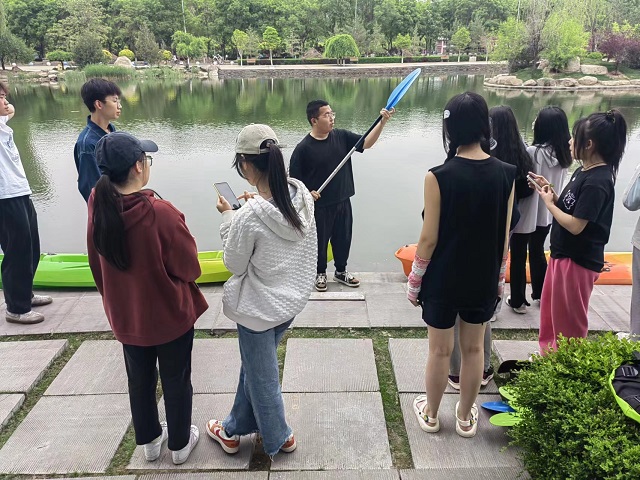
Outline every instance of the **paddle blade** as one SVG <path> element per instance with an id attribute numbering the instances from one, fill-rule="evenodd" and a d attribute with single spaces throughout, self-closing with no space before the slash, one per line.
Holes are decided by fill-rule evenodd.
<path id="1" fill-rule="evenodd" d="M 490 417 L 490 422 L 492 425 L 506 427 L 510 427 L 515 425 L 521 421 L 520 417 L 516 414 L 512 413 L 499 413 Z"/>
<path id="2" fill-rule="evenodd" d="M 385 109 L 389 110 L 395 106 L 404 95 L 411 85 L 420 74 L 421 72 L 421 68 L 418 68 L 413 71 L 406 77 L 403 80 L 392 92 L 388 99 L 388 102 Z"/>
<path id="3" fill-rule="evenodd" d="M 492 402 L 485 402 L 481 404 L 483 408 L 490 411 L 504 413 L 514 412 L 516 411 L 506 403 L 501 401 L 496 401 Z"/>

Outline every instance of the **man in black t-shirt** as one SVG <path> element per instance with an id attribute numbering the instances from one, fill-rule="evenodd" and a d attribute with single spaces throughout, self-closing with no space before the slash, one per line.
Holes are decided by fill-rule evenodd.
<path id="1" fill-rule="evenodd" d="M 327 291 L 327 249 L 329 241 L 331 241 L 336 271 L 333 279 L 349 287 L 358 287 L 361 282 L 346 270 L 351 244 L 353 220 L 350 199 L 355 193 L 351 160 L 344 165 L 323 191 L 321 196 L 317 191 L 359 139 L 360 135 L 346 130 L 334 129 L 335 113 L 325 100 L 314 100 L 307 105 L 307 117 L 312 130 L 296 147 L 291 157 L 289 175 L 303 182 L 316 200 L 315 211 L 318 239 L 318 251 L 317 274 L 315 288 L 319 291 Z M 383 109 L 380 113 L 382 120 L 368 135 L 359 151 L 372 147 L 378 139 L 383 128 L 395 111 Z"/>

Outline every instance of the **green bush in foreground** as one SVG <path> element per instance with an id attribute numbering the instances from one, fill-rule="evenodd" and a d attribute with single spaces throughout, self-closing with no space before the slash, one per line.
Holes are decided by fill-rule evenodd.
<path id="1" fill-rule="evenodd" d="M 510 430 L 515 445 L 521 448 L 524 466 L 533 479 L 555 480 L 632 479 L 640 478 L 640 425 L 624 415 L 615 401 L 607 380 L 613 369 L 632 357 L 632 350 L 640 348 L 640 344 L 619 340 L 611 333 L 592 341 L 582 339 L 560 340 L 558 351 L 533 362 L 530 368 L 521 372 L 513 384 L 519 405 L 523 407 L 522 421 Z"/>

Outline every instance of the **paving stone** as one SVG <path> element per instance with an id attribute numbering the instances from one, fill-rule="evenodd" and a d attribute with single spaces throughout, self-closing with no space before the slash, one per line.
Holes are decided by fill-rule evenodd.
<path id="1" fill-rule="evenodd" d="M 527 341 L 505 340 L 493 340 L 493 350 L 500 362 L 504 362 L 506 360 L 527 360 L 532 353 L 539 350 L 539 345 L 538 341 Z"/>
<path id="2" fill-rule="evenodd" d="M 479 408 L 478 434 L 471 440 L 458 435 L 455 430 L 455 418 L 454 407 L 460 396 L 444 394 L 438 415 L 441 423 L 441 431 L 435 434 L 426 433 L 420 429 L 412 405 L 416 394 L 400 394 L 400 400 L 415 469 L 429 469 L 436 468 L 445 469 L 456 468 L 469 469 L 469 473 L 484 468 L 511 467 L 517 468 L 521 467 L 514 448 L 506 448 L 510 440 L 505 433 L 506 429 L 489 424 L 490 415 L 486 410 Z M 481 401 L 500 401 L 500 396 L 482 396 Z"/>
<path id="3" fill-rule="evenodd" d="M 8 422 L 16 411 L 21 407 L 23 403 L 25 398 L 25 394 L 0 394 L 0 428 L 4 427 Z"/>
<path id="4" fill-rule="evenodd" d="M 304 309 L 296 318 L 292 327 L 336 328 L 335 327 L 369 327 L 366 302 L 325 301 L 319 302 L 312 301 L 307 303 Z"/>
<path id="5" fill-rule="evenodd" d="M 414 307 L 407 299 L 405 291 L 397 293 L 376 293 L 367 295 L 367 309 L 370 322 L 372 327 L 413 327 L 426 329 L 426 325 L 422 318 L 422 309 Z"/>
<path id="6" fill-rule="evenodd" d="M 138 480 L 267 480 L 269 477 L 269 472 L 263 471 L 258 471 L 254 472 L 218 472 L 196 473 L 182 473 L 160 474 L 145 475 L 138 477 Z"/>
<path id="7" fill-rule="evenodd" d="M 237 388 L 241 363 L 239 348 L 237 338 L 226 338 L 222 339 L 195 339 L 192 355 L 192 382 L 194 393 L 235 393 Z"/>
<path id="8" fill-rule="evenodd" d="M 22 422 L 0 451 L 0 472 L 5 473 L 32 474 L 64 474 L 76 472 L 101 473 L 108 467 L 130 423 L 130 409 L 127 395 L 91 395 L 89 396 L 70 396 L 42 397 Z"/>
<path id="9" fill-rule="evenodd" d="M 630 297 L 632 292 L 632 285 L 595 285 L 593 294 L 605 295 L 609 295 L 624 296 Z"/>
<path id="10" fill-rule="evenodd" d="M 55 329 L 55 333 L 73 333 L 96 332 L 110 332 L 111 328 L 105 314 L 101 296 L 97 295 L 84 295 L 69 309 L 64 318 Z M 60 299 L 55 298 L 53 305 Z"/>
<path id="11" fill-rule="evenodd" d="M 298 446 L 296 450 L 289 454 L 276 455 L 271 467 L 271 471 L 282 470 L 344 470 L 367 469 L 389 469 L 392 465 L 392 461 L 387 436 L 386 426 L 380 393 L 366 392 L 351 392 L 347 393 L 284 393 L 285 407 L 288 423 L 294 430 Z"/>
<path id="12" fill-rule="evenodd" d="M 123 353 L 122 344 L 115 340 L 85 340 L 54 380 L 46 391 L 44 395 L 74 395 L 119 394 L 128 393 L 127 378 Z"/>
<path id="13" fill-rule="evenodd" d="M 215 324 L 221 312 L 222 300 L 222 291 L 219 287 L 214 289 L 210 288 L 205 289 L 201 287 L 201 290 L 205 297 L 209 306 L 209 307 L 197 321 L 195 325 L 195 329 L 211 329 Z"/>
<path id="14" fill-rule="evenodd" d="M 609 327 L 609 330 L 618 331 L 628 331 L 629 329 L 630 319 L 629 312 L 624 310 L 620 305 L 611 295 L 595 295 L 591 297 L 589 304 L 592 309 L 604 320 Z M 629 306 L 630 304 L 630 296 L 629 298 Z M 589 328 L 592 328 L 591 323 Z"/>
<path id="15" fill-rule="evenodd" d="M 389 339 L 389 348 L 398 391 L 401 392 L 424 393 L 425 389 L 425 371 L 429 348 L 427 339 L 392 339 Z M 492 379 L 487 386 L 481 387 L 479 394 L 494 394 L 499 392 L 495 383 Z M 459 392 L 447 384 L 445 392 L 454 394 Z"/>
<path id="16" fill-rule="evenodd" d="M 526 480 L 530 478 L 529 475 L 520 468 L 503 467 L 501 468 L 475 468 L 471 469 L 463 468 L 442 468 L 414 470 L 400 470 L 400 478 L 403 480 L 468 480 L 472 478 L 475 480 Z"/>
<path id="17" fill-rule="evenodd" d="M 40 323 L 32 325 L 25 325 L 10 323 L 3 320 L 0 323 L 0 336 L 54 334 L 64 321 L 68 313 L 78 301 L 80 296 L 75 297 L 56 297 L 52 304 L 34 308 L 45 315 L 45 320 Z"/>
<path id="18" fill-rule="evenodd" d="M 116 476 L 84 477 L 62 478 L 58 477 L 50 479 L 44 479 L 47 480 L 103 480 L 134 480 L 137 478 L 133 475 L 128 475 L 124 476 Z"/>
<path id="19" fill-rule="evenodd" d="M 624 311 L 629 317 L 630 315 L 631 303 L 631 297 L 629 296 L 617 295 L 611 295 L 610 298 L 612 298 Z"/>
<path id="20" fill-rule="evenodd" d="M 49 366 L 67 347 L 67 340 L 38 340 L 36 341 L 6 342 L 0 342 L 0 391 L 10 393 L 28 393 L 42 377 Z"/>
<path id="21" fill-rule="evenodd" d="M 365 391 L 379 391 L 379 386 L 372 342 L 370 339 L 313 339 L 291 338 L 287 340 L 287 346 L 282 385 L 283 392 L 342 392 Z"/>
<path id="22" fill-rule="evenodd" d="M 309 301 L 322 301 L 329 300 L 352 301 L 364 301 L 365 297 L 364 293 L 360 293 L 351 291 L 345 292 L 340 291 L 332 292 L 326 291 L 328 292 L 312 292 L 310 295 Z"/>
<path id="23" fill-rule="evenodd" d="M 221 420 L 226 417 L 232 406 L 235 395 L 231 394 L 212 395 L 208 394 L 193 395 L 192 423 L 200 429 L 200 438 L 198 443 L 191 453 L 187 462 L 181 465 L 173 465 L 171 458 L 171 454 L 166 444 L 163 445 L 160 457 L 155 462 L 147 462 L 144 458 L 142 446 L 136 447 L 127 469 L 132 470 L 174 470 L 178 469 L 187 470 L 209 469 L 226 470 L 248 470 L 253 447 L 251 436 L 245 436 L 241 438 L 240 451 L 234 455 L 227 455 L 216 442 L 209 438 L 205 430 L 206 422 L 213 418 Z M 162 398 L 159 404 L 159 414 L 161 419 L 165 418 L 164 402 Z"/>
<path id="24" fill-rule="evenodd" d="M 395 470 L 334 470 L 332 471 L 309 471 L 287 472 L 272 472 L 268 480 L 399 480 L 399 473 Z"/>

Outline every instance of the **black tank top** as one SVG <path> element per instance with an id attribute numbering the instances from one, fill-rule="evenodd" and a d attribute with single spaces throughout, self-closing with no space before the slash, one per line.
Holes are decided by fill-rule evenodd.
<path id="1" fill-rule="evenodd" d="M 504 246 L 508 202 L 516 174 L 516 167 L 505 163 L 493 157 L 482 160 L 472 160 L 456 156 L 443 164 L 429 170 L 435 175 L 440 189 L 441 205 L 438 240 L 429 265 L 422 281 L 420 300 L 445 304 L 462 309 L 486 308 L 486 304 L 496 301 L 498 280 Z"/>

